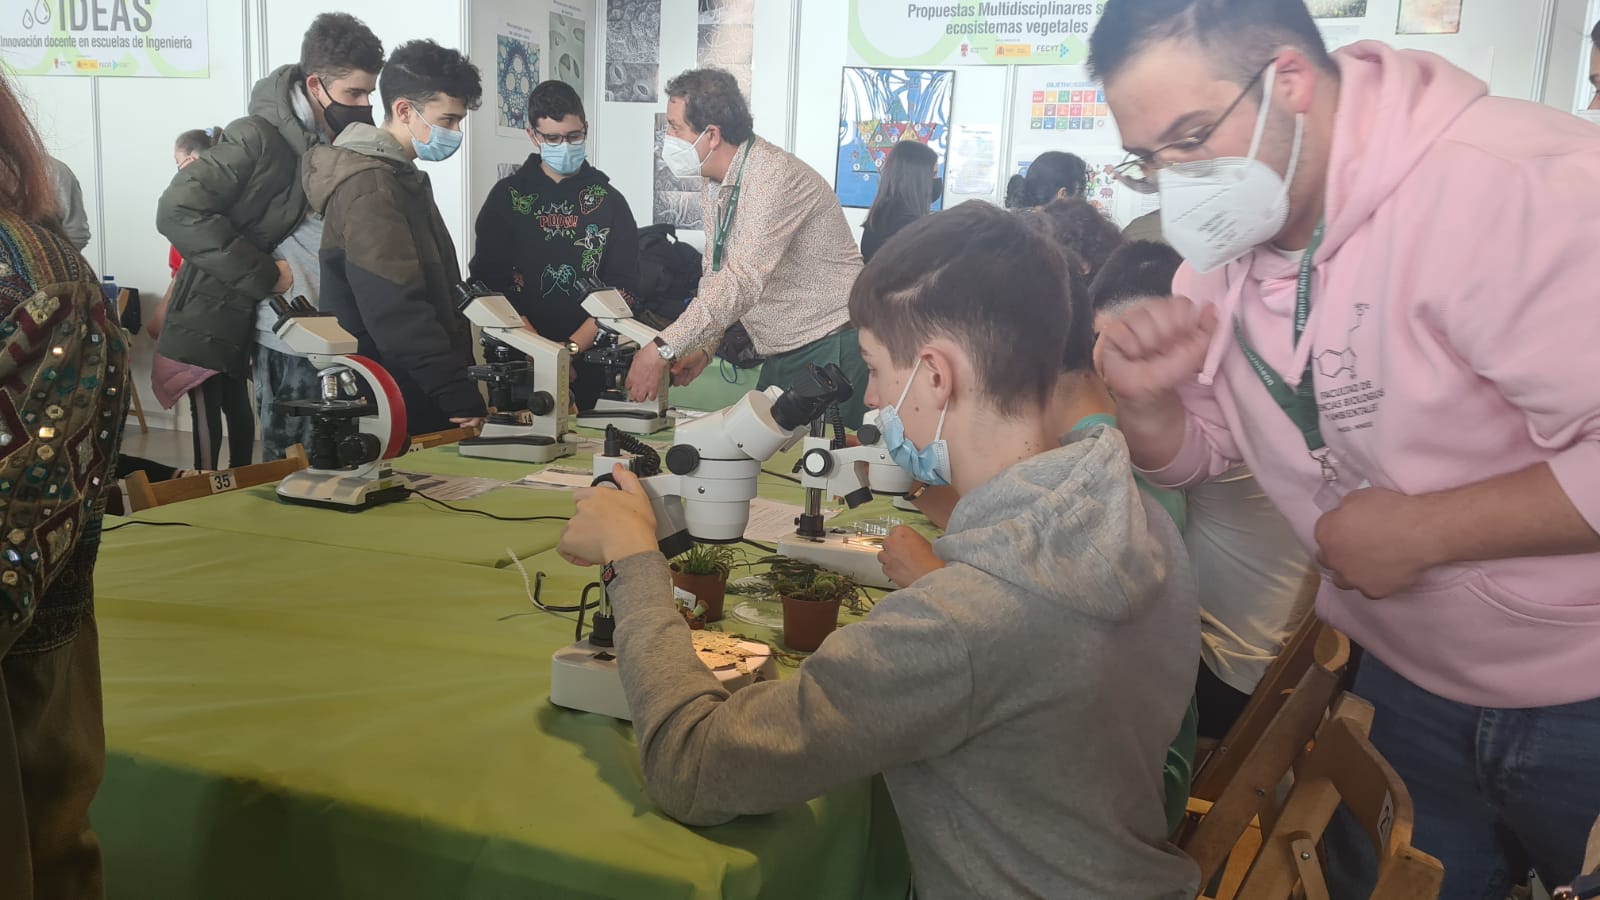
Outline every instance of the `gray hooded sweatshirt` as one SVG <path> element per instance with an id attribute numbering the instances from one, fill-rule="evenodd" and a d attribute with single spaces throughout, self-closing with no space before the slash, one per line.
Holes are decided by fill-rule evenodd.
<path id="1" fill-rule="evenodd" d="M 1198 611 L 1186 553 L 1170 517 L 1136 488 L 1121 433 L 1102 427 L 1075 436 L 1069 444 L 1019 463 L 962 499 L 935 550 L 949 565 L 880 600 L 865 620 L 838 630 L 792 677 L 727 694 L 692 651 L 688 627 L 674 610 L 667 561 L 656 552 L 619 560 L 609 592 L 618 617 L 617 656 L 641 751 L 645 783 L 665 813 L 690 825 L 716 825 L 739 815 L 771 812 L 881 772 L 893 798 L 912 863 L 918 898 L 1019 897 L 1145 900 L 1193 897 L 1198 887 L 1194 864 L 1166 840 L 1162 777 L 1165 754 L 1189 704 L 1199 653 Z"/>

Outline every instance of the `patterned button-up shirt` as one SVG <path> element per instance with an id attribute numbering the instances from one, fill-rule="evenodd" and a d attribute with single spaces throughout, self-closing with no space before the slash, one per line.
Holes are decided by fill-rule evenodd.
<path id="1" fill-rule="evenodd" d="M 676 349 L 714 348 L 725 330 L 736 321 L 743 321 L 757 352 L 768 357 L 795 350 L 834 332 L 848 323 L 848 295 L 863 265 L 860 253 L 833 190 L 819 173 L 791 154 L 756 136 L 746 160 L 742 150 L 736 155 L 724 184 L 707 179 L 700 198 L 707 243 L 698 295 L 662 337 Z M 736 180 L 740 194 L 724 250 L 722 270 L 713 272 L 714 242 L 718 222 Z"/>

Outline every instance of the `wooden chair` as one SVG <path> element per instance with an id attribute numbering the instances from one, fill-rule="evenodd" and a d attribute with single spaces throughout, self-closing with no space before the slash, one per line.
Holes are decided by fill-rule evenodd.
<path id="1" fill-rule="evenodd" d="M 1174 840 L 1201 868 L 1202 884 L 1210 884 L 1220 871 L 1224 875 L 1217 897 L 1229 897 L 1238 883 L 1259 842 L 1259 835 L 1271 829 L 1276 819 L 1276 791 L 1321 726 L 1338 692 L 1351 649 L 1346 636 L 1308 614 L 1258 687 L 1244 713 L 1214 751 L 1201 764 L 1192 783 L 1188 814 Z"/>
<path id="2" fill-rule="evenodd" d="M 1253 900 L 1284 900 L 1302 896 L 1307 900 L 1331 900 L 1317 846 L 1337 809 L 1342 806 L 1353 814 L 1376 851 L 1379 866 L 1377 883 L 1370 900 L 1438 900 L 1444 871 L 1439 861 L 1411 846 L 1414 818 L 1411 798 L 1398 775 L 1367 738 L 1373 714 L 1370 703 L 1345 693 L 1331 718 L 1316 734 L 1314 746 L 1296 767 L 1295 783 L 1274 825 L 1268 830 L 1260 852 L 1239 890 L 1239 896 Z"/>
<path id="3" fill-rule="evenodd" d="M 1322 581 L 1320 571 L 1314 566 L 1307 566 L 1295 607 L 1307 610 L 1306 615 L 1267 670 L 1236 722 L 1221 741 L 1202 739 L 1198 741 L 1191 795 L 1215 801 L 1217 791 L 1236 773 L 1239 748 L 1247 747 L 1257 739 L 1262 729 L 1313 662 L 1318 638 L 1325 627 L 1315 616 L 1314 601 Z"/>
<path id="4" fill-rule="evenodd" d="M 128 385 L 128 390 L 130 397 L 131 408 L 136 416 L 142 434 L 149 431 L 138 389 L 130 377 Z M 123 288 L 118 291 L 117 302 L 117 316 L 120 323 L 131 300 L 132 295 L 129 289 Z"/>
<path id="5" fill-rule="evenodd" d="M 178 502 L 278 481 L 294 472 L 307 468 L 309 464 L 306 452 L 301 444 L 296 444 L 289 448 L 285 459 L 152 483 L 143 471 L 136 471 L 125 479 L 129 511 L 137 511 Z"/>
<path id="6" fill-rule="evenodd" d="M 408 453 L 458 443 L 464 439 L 478 435 L 480 429 L 468 427 L 459 427 L 411 437 Z"/>

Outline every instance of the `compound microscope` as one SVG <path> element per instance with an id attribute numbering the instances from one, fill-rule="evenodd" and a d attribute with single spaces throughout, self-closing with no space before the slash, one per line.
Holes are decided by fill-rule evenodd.
<path id="1" fill-rule="evenodd" d="M 593 409 L 580 412 L 577 417 L 578 425 L 602 430 L 612 425 L 621 431 L 636 434 L 652 434 L 669 428 L 671 421 L 667 414 L 671 373 L 664 370 L 655 400 L 637 402 L 630 400 L 626 382 L 635 354 L 659 341 L 659 333 L 636 319 L 623 296 L 617 290 L 598 285 L 588 285 L 589 294 L 583 301 L 582 307 L 596 322 L 602 332 L 592 348 L 579 354 L 579 360 L 602 369 L 606 386 Z"/>
<path id="2" fill-rule="evenodd" d="M 403 480 L 394 475 L 390 461 L 402 452 L 408 439 L 405 406 L 397 384 L 389 373 L 370 359 L 355 355 L 358 341 L 340 326 L 333 315 L 315 310 L 302 296 L 289 301 L 277 296 L 271 306 L 280 315 L 273 332 L 297 355 L 307 359 L 319 371 L 320 399 L 275 401 L 274 411 L 311 418 L 311 444 L 307 449 L 309 468 L 292 473 L 280 482 L 276 495 L 286 502 L 352 511 L 406 498 L 408 491 Z"/>
<path id="3" fill-rule="evenodd" d="M 485 365 L 468 367 L 468 376 L 487 385 L 492 412 L 478 436 L 462 440 L 458 445 L 461 456 L 543 464 L 574 453 L 576 436 L 570 432 L 570 351 L 567 346 L 545 339 L 528 327 L 506 298 L 477 282 L 455 287 L 457 304 L 468 320 L 480 328 Z"/>

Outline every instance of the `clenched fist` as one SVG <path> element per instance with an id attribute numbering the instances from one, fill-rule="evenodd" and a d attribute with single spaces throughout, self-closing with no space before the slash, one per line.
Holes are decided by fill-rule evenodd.
<path id="1" fill-rule="evenodd" d="M 1100 373 L 1119 404 L 1145 404 L 1168 397 L 1178 387 L 1192 380 L 1201 370 L 1217 324 L 1216 310 L 1210 306 L 1199 308 L 1186 297 L 1172 296 L 1143 302 L 1118 318 L 1101 331 L 1096 352 Z"/>

